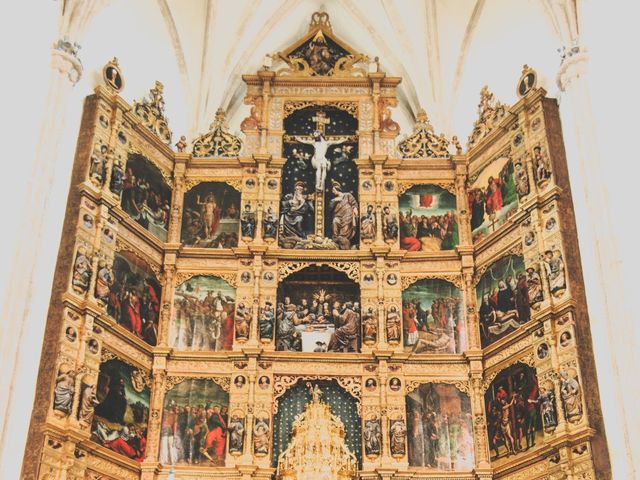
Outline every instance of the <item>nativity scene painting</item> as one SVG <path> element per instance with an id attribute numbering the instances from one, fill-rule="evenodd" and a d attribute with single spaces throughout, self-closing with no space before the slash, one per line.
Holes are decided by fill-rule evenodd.
<path id="1" fill-rule="evenodd" d="M 236 293 L 234 288 L 220 277 L 199 275 L 193 277 L 179 285 L 174 292 L 174 305 L 169 330 L 169 344 L 177 350 L 188 351 L 224 351 L 231 350 L 233 344 L 235 299 Z"/>
<path id="2" fill-rule="evenodd" d="M 278 298 L 276 312 L 276 350 L 283 351 L 324 352 L 358 352 L 361 344 L 360 294 L 358 285 L 342 273 L 327 267 L 310 266 L 287 277 L 278 287 Z"/>
<path id="3" fill-rule="evenodd" d="M 184 212 L 182 221 L 181 242 L 186 246 L 208 248 L 226 248 L 237 247 L 240 221 L 240 193 L 228 184 L 220 182 L 205 182 L 197 185 L 186 193 L 184 199 Z"/>
<path id="4" fill-rule="evenodd" d="M 155 275 L 147 263 L 132 253 L 124 250 L 115 253 L 112 267 L 109 261 L 99 260 L 95 289 L 95 296 L 101 304 L 106 305 L 107 313 L 120 325 L 149 344 L 155 346 L 157 342 L 157 338 L 161 293 L 161 287 Z"/>
<path id="5" fill-rule="evenodd" d="M 279 240 L 281 248 L 310 249 L 336 249 L 347 250 L 357 248 L 359 242 L 358 173 L 354 161 L 358 155 L 357 131 L 358 123 L 355 113 L 331 106 L 318 106 L 312 105 L 292 112 L 284 121 L 285 132 L 283 154 L 287 160 L 283 169 Z"/>
<path id="6" fill-rule="evenodd" d="M 439 279 L 424 279 L 416 281 L 402 292 L 403 310 L 402 314 L 404 343 L 405 350 L 417 353 L 461 353 L 467 348 L 467 334 L 464 314 L 463 295 L 462 291 L 449 282 Z"/>
<path id="7" fill-rule="evenodd" d="M 481 342 L 483 347 L 487 346 L 520 327 L 531 319 L 531 308 L 542 300 L 542 294 L 540 277 L 534 268 L 525 269 L 524 261 L 521 256 L 510 255 L 493 263 L 482 276 L 476 287 L 476 293 L 479 306 Z"/>
<path id="8" fill-rule="evenodd" d="M 458 390 L 455 386 L 438 383 L 427 383 L 421 385 L 406 396 L 406 406 L 409 465 L 415 467 L 425 467 L 441 470 L 470 470 L 474 468 L 473 424 L 470 399 L 468 395 Z"/>
<path id="9" fill-rule="evenodd" d="M 542 432 L 541 407 L 546 413 L 547 418 L 555 422 L 557 417 L 554 398 L 539 389 L 536 370 L 520 362 L 499 373 L 490 385 L 485 395 L 485 403 L 487 422 L 487 427 L 492 460 L 511 456 L 528 450 L 542 443 L 543 434 Z"/>
<path id="10" fill-rule="evenodd" d="M 208 379 L 187 379 L 170 389 L 165 396 L 161 425 L 159 460 L 163 465 L 179 465 L 190 464 L 204 466 L 223 466 L 230 427 L 230 421 L 228 413 L 229 401 L 229 393 L 212 380 Z"/>
<path id="11" fill-rule="evenodd" d="M 121 199 L 121 207 L 131 218 L 161 241 L 167 240 L 171 198 L 172 194 L 171 189 L 162 175 L 159 169 L 143 156 L 136 154 L 131 154 L 127 162 L 123 180 Z"/>
<path id="12" fill-rule="evenodd" d="M 150 392 L 146 375 L 136 368 L 117 359 L 113 359 L 101 364 L 96 392 L 96 404 L 91 429 L 91 440 L 119 454 L 140 462 L 144 459 L 147 436 L 147 425 L 149 418 L 149 410 Z"/>
<path id="13" fill-rule="evenodd" d="M 471 213 L 471 228 L 474 242 L 478 241 L 492 233 L 514 214 L 516 213 L 520 199 L 529 193 L 529 181 L 525 166 L 522 161 L 514 162 L 510 157 L 500 157 L 487 166 L 473 179 L 468 194 L 469 209 Z"/>
<path id="14" fill-rule="evenodd" d="M 419 185 L 413 187 L 400 196 L 399 202 L 400 210 L 399 214 L 400 228 L 400 248 L 410 251 L 423 251 L 432 252 L 455 249 L 459 242 L 459 236 L 456 212 L 456 200 L 454 195 L 443 188 L 436 185 Z"/>

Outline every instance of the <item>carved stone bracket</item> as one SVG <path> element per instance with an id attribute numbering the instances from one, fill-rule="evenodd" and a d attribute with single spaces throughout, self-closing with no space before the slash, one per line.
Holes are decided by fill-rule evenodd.
<path id="1" fill-rule="evenodd" d="M 343 272 L 352 280 L 358 282 L 360 277 L 360 266 L 359 262 L 330 262 L 316 261 L 313 265 L 322 266 L 327 266 L 339 271 Z M 280 282 L 292 274 L 309 266 L 309 262 L 280 262 L 278 265 L 278 278 Z"/>

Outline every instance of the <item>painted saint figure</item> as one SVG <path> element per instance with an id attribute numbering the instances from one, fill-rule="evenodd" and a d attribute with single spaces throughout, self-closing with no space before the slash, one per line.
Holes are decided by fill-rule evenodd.
<path id="1" fill-rule="evenodd" d="M 267 301 L 263 309 L 262 309 L 259 321 L 259 332 L 261 340 L 272 340 L 273 338 L 275 315 L 272 302 Z"/>
<path id="2" fill-rule="evenodd" d="M 391 211 L 390 207 L 388 205 L 383 208 L 383 217 L 382 221 L 383 225 L 384 240 L 389 242 L 392 241 L 396 241 L 398 234 L 398 222 L 396 217 Z"/>
<path id="3" fill-rule="evenodd" d="M 391 456 L 404 456 L 406 448 L 405 449 L 406 442 L 405 444 L 407 432 L 404 421 L 400 420 L 391 420 L 389 429 L 390 441 L 389 445 Z"/>
<path id="4" fill-rule="evenodd" d="M 244 208 L 244 211 L 241 218 L 241 228 L 242 236 L 246 238 L 254 238 L 255 234 L 256 224 L 255 212 L 252 212 L 251 204 L 247 203 Z"/>
<path id="5" fill-rule="evenodd" d="M 571 377 L 567 370 L 563 370 L 560 372 L 561 378 L 561 396 L 567 421 L 576 422 L 581 418 L 583 413 L 581 387 L 576 376 Z"/>
<path id="6" fill-rule="evenodd" d="M 244 445 L 244 419 L 237 416 L 237 415 L 233 415 L 229 424 L 229 453 L 242 453 Z"/>
<path id="7" fill-rule="evenodd" d="M 282 201 L 280 225 L 282 230 L 281 239 L 293 238 L 294 239 L 305 239 L 309 233 L 313 232 L 313 219 L 314 209 L 312 201 L 314 196 L 305 194 L 304 182 L 296 182 L 293 193 L 285 195 Z"/>
<path id="8" fill-rule="evenodd" d="M 53 408 L 58 416 L 65 416 L 71 413 L 75 390 L 75 379 L 76 373 L 68 364 L 61 364 L 59 368 L 54 391 L 54 399 Z"/>
<path id="9" fill-rule="evenodd" d="M 259 455 L 265 455 L 269 453 L 270 433 L 269 418 L 257 417 L 255 421 L 253 429 L 253 446 L 254 454 Z"/>
<path id="10" fill-rule="evenodd" d="M 266 239 L 272 239 L 276 238 L 278 225 L 278 219 L 276 215 L 271 206 L 269 206 L 266 211 L 264 215 L 263 222 L 263 237 Z"/>
<path id="11" fill-rule="evenodd" d="M 326 157 L 327 152 L 329 147 L 333 145 L 344 143 L 344 139 L 330 141 L 325 138 L 324 134 L 321 131 L 317 130 L 313 132 L 313 140 L 309 140 L 299 137 L 294 137 L 298 142 L 312 145 L 314 148 L 314 154 L 311 160 L 311 163 L 316 172 L 315 186 L 316 191 L 320 192 L 324 189 L 327 173 L 331 167 L 331 163 Z"/>

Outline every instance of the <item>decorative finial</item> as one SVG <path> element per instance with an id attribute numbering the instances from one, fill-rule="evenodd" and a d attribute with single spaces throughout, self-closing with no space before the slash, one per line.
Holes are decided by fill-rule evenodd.
<path id="1" fill-rule="evenodd" d="M 315 27 L 322 27 L 332 32 L 332 27 L 329 18 L 329 14 L 325 12 L 314 12 L 312 15 L 310 25 L 310 31 Z"/>
<path id="2" fill-rule="evenodd" d="M 156 81 L 154 86 L 150 91 L 148 97 L 144 97 L 141 102 L 134 102 L 134 112 L 139 117 L 143 124 L 159 137 L 167 144 L 171 145 L 172 133 L 169 128 L 167 119 L 165 116 L 165 102 L 163 96 L 164 86 L 160 81 Z"/>

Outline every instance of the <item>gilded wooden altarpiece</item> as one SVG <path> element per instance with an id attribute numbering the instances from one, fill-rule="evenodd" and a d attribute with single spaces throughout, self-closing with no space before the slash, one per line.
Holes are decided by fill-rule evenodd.
<path id="1" fill-rule="evenodd" d="M 165 115 L 162 83 L 157 82 L 145 99 L 129 104 L 112 85 L 100 86 L 86 99 L 47 326 L 37 393 L 22 474 L 28 479 L 120 479 L 273 478 L 278 461 L 272 442 L 276 433 L 286 442 L 290 432 L 279 432 L 287 417 L 301 413 L 304 401 L 284 412 L 279 404 L 296 384 L 315 383 L 328 392 L 346 392 L 355 403 L 352 409 L 336 407 L 348 431 L 363 432 L 352 440 L 361 478 L 533 479 L 610 478 L 564 150 L 556 101 L 534 85 L 512 106 L 501 104 L 486 87 L 482 90 L 477 122 L 464 150 L 458 139 L 437 134 L 424 110 L 417 113 L 414 131 L 402 134 L 391 113 L 401 79 L 382 72 L 377 61 L 358 53 L 336 37 L 326 14 L 314 14 L 308 33 L 255 74 L 244 76 L 251 113 L 241 124 L 242 136 L 232 134 L 222 109 L 217 112 L 208 132 L 188 143 L 183 136 L 176 143 Z"/>

